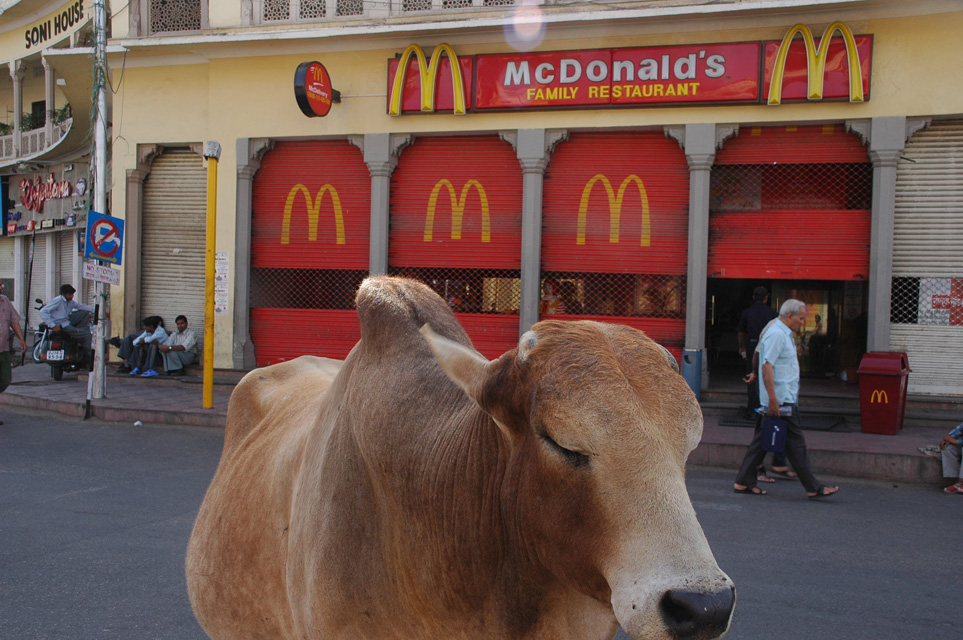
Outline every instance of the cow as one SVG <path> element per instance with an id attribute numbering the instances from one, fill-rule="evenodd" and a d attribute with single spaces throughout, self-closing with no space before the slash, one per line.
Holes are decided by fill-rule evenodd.
<path id="1" fill-rule="evenodd" d="M 200 624 L 213 639 L 434 640 L 518 639 L 577 640 L 612 638 L 620 625 L 632 638 L 650 640 L 717 638 L 727 632 L 735 601 L 735 586 L 715 561 L 685 490 L 685 461 L 702 437 L 702 413 L 696 399 L 661 348 L 641 332 L 625 326 L 587 321 L 537 322 L 510 351 L 491 362 L 477 352 L 445 302 L 431 288 L 406 278 L 374 277 L 364 281 L 355 297 L 362 337 L 343 362 L 309 356 L 248 372 L 230 399 L 222 457 L 198 515 L 188 547 L 186 569 L 189 597 Z"/>

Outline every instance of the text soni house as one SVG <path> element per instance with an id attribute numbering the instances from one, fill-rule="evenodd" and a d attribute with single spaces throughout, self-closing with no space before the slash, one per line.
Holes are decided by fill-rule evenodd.
<path id="1" fill-rule="evenodd" d="M 443 4 L 286 2 L 244 5 L 210 0 L 184 30 L 170 20 L 163 31 L 149 27 L 162 6 L 129 5 L 114 15 L 114 69 L 124 66 L 124 82 L 115 97 L 113 183 L 126 194 L 112 203 L 128 224 L 123 291 L 112 302 L 130 331 L 144 314 L 199 316 L 203 293 L 203 142 L 216 139 L 224 149 L 219 176 L 217 249 L 222 261 L 215 346 L 216 366 L 255 367 L 308 353 L 343 358 L 360 336 L 352 295 L 367 274 L 393 273 L 423 280 L 447 300 L 481 353 L 491 358 L 515 346 L 520 334 L 540 319 L 593 319 L 639 327 L 679 356 L 690 353 L 708 376 L 737 366 L 736 323 L 755 286 L 770 288 L 774 304 L 795 296 L 811 307 L 798 347 L 807 374 L 840 376 L 870 350 L 907 351 L 913 392 L 963 395 L 963 309 L 954 304 L 963 288 L 963 220 L 958 199 L 963 148 L 963 99 L 949 79 L 963 13 L 944 1 L 861 3 L 736 2 L 697 6 L 647 2 L 577 8 L 547 2 L 522 20 L 513 5 L 482 0 Z"/>

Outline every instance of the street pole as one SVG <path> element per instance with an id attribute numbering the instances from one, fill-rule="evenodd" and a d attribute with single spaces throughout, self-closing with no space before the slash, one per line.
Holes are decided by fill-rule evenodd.
<path id="1" fill-rule="evenodd" d="M 106 75 L 107 71 L 106 52 L 106 11 L 105 0 L 93 0 L 95 48 L 94 57 L 94 85 L 96 113 L 94 128 L 94 136 L 93 161 L 94 169 L 93 210 L 106 215 L 106 169 L 107 165 L 106 112 Z M 106 394 L 105 322 L 101 319 L 96 325 L 96 337 L 92 396 L 96 399 L 104 398 Z M 109 312 L 109 286 L 97 280 L 95 287 L 95 297 L 102 311 L 101 316 L 106 317 Z"/>
<path id="2" fill-rule="evenodd" d="M 207 208 L 205 278 L 205 314 L 203 382 L 203 408 L 209 409 L 213 407 L 214 318 L 215 308 L 215 271 L 217 170 L 221 147 L 216 141 L 208 141 L 205 147 L 204 156 L 208 161 Z"/>

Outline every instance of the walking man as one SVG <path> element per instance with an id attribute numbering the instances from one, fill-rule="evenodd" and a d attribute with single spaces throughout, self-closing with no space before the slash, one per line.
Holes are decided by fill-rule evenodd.
<path id="1" fill-rule="evenodd" d="M 812 474 L 804 437 L 799 423 L 798 396 L 800 373 L 795 343 L 791 334 L 799 331 L 805 323 L 807 310 L 805 304 L 799 300 L 789 299 L 784 302 L 779 313 L 779 318 L 762 337 L 759 345 L 760 379 L 764 382 L 760 386 L 760 405 L 767 408 L 769 417 L 783 417 L 787 423 L 787 433 L 785 449 L 788 458 L 810 498 L 821 498 L 831 496 L 839 491 L 839 487 L 825 487 Z M 766 454 L 761 445 L 762 429 L 757 429 L 741 466 L 734 485 L 734 492 L 755 495 L 767 495 L 756 486 L 756 470 Z"/>
<path id="2" fill-rule="evenodd" d="M 21 349 L 21 354 L 25 353 L 27 347 L 23 332 L 20 326 L 21 318 L 11 302 L 3 293 L 3 283 L 0 279 L 0 392 L 4 391 L 12 381 L 12 355 L 9 334 L 11 329 L 20 341 Z M 4 424 L 0 420 L 0 425 Z"/>

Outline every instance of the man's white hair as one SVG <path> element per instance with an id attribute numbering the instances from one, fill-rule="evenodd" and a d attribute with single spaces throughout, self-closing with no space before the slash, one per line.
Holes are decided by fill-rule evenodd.
<path id="1" fill-rule="evenodd" d="M 804 302 L 796 299 L 787 299 L 781 306 L 779 313 L 781 317 L 787 317 L 790 315 L 796 315 L 806 306 Z"/>

